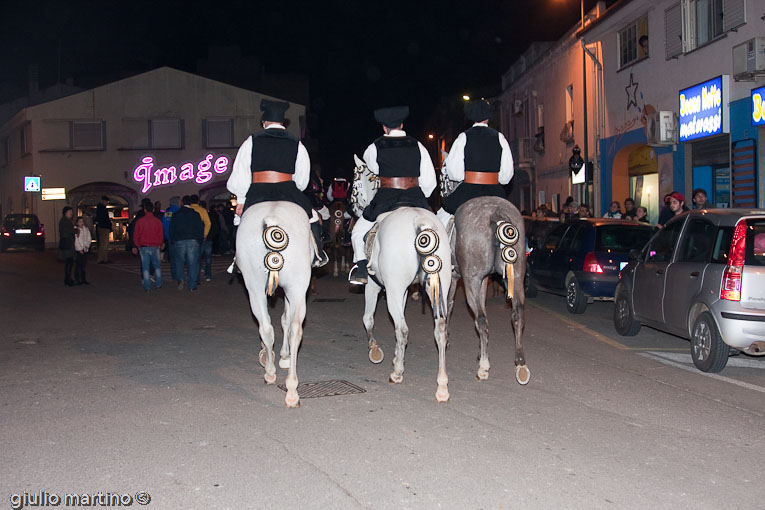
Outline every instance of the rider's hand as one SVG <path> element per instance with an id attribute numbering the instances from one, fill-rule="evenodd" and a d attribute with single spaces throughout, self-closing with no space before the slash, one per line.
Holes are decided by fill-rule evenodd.
<path id="1" fill-rule="evenodd" d="M 237 204 L 235 211 L 235 214 L 239 216 L 241 216 L 243 212 L 243 208 L 244 204 Z"/>

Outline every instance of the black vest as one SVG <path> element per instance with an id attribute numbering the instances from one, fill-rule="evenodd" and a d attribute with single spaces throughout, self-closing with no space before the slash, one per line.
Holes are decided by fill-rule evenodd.
<path id="1" fill-rule="evenodd" d="M 299 142 L 297 138 L 285 130 L 277 128 L 271 128 L 252 136 L 251 172 L 274 171 L 289 174 L 294 174 Z"/>
<path id="2" fill-rule="evenodd" d="M 499 142 L 499 135 L 497 131 L 491 128 L 482 126 L 473 126 L 465 131 L 467 140 L 464 152 L 464 162 L 466 171 L 479 172 L 491 172 L 498 173 L 500 168 L 501 160 L 502 148 Z"/>
<path id="3" fill-rule="evenodd" d="M 379 177 L 420 177 L 420 164 L 421 154 L 417 140 L 409 136 L 400 137 L 382 136 L 377 139 L 373 142 L 377 149 L 377 162 L 379 166 Z"/>

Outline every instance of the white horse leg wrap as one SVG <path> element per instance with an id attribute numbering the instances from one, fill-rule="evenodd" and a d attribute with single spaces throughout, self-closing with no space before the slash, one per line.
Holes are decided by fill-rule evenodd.
<path id="1" fill-rule="evenodd" d="M 354 253 L 353 263 L 366 258 L 365 251 L 365 243 L 364 236 L 370 231 L 374 225 L 374 223 L 369 221 L 362 217 L 361 216 L 356 223 L 351 233 L 351 240 Z"/>

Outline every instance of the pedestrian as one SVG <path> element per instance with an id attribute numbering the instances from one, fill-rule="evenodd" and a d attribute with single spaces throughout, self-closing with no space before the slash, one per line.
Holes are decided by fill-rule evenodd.
<path id="1" fill-rule="evenodd" d="M 692 197 L 693 203 L 694 208 L 699 209 L 709 209 L 714 207 L 708 200 L 706 191 L 702 188 L 698 188 L 693 191 Z"/>
<path id="2" fill-rule="evenodd" d="M 229 224 L 228 218 L 224 211 L 225 208 L 223 204 L 218 204 L 215 208 L 215 215 L 219 227 L 217 241 L 217 249 L 219 254 L 224 254 L 229 252 L 230 248 L 232 228 L 233 226 Z M 211 221 L 213 216 L 211 213 Z"/>
<path id="3" fill-rule="evenodd" d="M 109 235 L 112 231 L 112 224 L 108 214 L 107 205 L 110 199 L 106 196 L 102 196 L 101 199 L 97 205 L 95 222 L 96 226 L 98 249 L 97 264 L 104 264 L 109 263 L 108 259 Z"/>
<path id="4" fill-rule="evenodd" d="M 173 244 L 172 250 L 177 272 L 172 276 L 178 283 L 178 290 L 183 290 L 185 284 L 190 291 L 196 291 L 199 273 L 200 248 L 204 238 L 204 224 L 200 216 L 191 206 L 191 197 L 186 195 L 181 199 L 182 207 L 173 214 L 170 226 L 170 238 Z M 188 272 L 184 275 L 184 268 Z"/>
<path id="5" fill-rule="evenodd" d="M 153 213 L 157 218 L 161 220 L 163 216 L 163 212 L 161 208 L 161 202 L 159 201 L 155 201 L 153 205 Z"/>
<path id="6" fill-rule="evenodd" d="M 688 208 L 684 208 L 685 204 L 684 197 L 681 193 L 677 192 L 670 193 L 669 207 L 673 215 L 676 216 L 684 212 Z"/>
<path id="7" fill-rule="evenodd" d="M 591 212 L 589 206 L 585 204 L 581 204 L 578 209 L 578 211 L 576 217 L 579 218 L 587 218 L 591 217 Z"/>
<path id="8" fill-rule="evenodd" d="M 162 287 L 162 277 L 161 270 L 160 251 L 164 244 L 164 230 L 161 220 L 154 215 L 154 205 L 150 202 L 144 205 L 145 215 L 136 222 L 134 233 L 134 246 L 131 251 L 135 254 L 140 254 L 142 276 L 143 280 L 143 287 L 146 292 L 149 292 L 151 288 L 151 280 L 150 275 L 153 267 L 154 273 L 154 284 L 157 289 Z"/>
<path id="9" fill-rule="evenodd" d="M 78 217 L 76 227 L 77 232 L 74 240 L 75 258 L 75 285 L 90 285 L 86 278 L 85 270 L 87 259 L 87 255 L 92 241 L 92 237 L 89 229 L 85 224 L 84 217 Z"/>
<path id="10" fill-rule="evenodd" d="M 650 223 L 648 218 L 647 215 L 647 210 L 646 208 L 641 206 L 636 208 L 636 214 L 634 218 L 635 221 L 646 223 Z"/>
<path id="11" fill-rule="evenodd" d="M 398 202 L 403 202 L 429 210 L 427 199 L 436 187 L 437 182 L 432 161 L 429 154 L 422 144 L 403 130 L 403 123 L 410 113 L 408 105 L 375 110 L 374 115 L 376 121 L 382 125 L 383 135 L 374 140 L 365 151 L 363 158 L 369 170 L 380 177 L 380 187 L 371 202 L 365 209 L 362 217 L 358 219 L 351 234 L 355 263 L 349 275 L 349 282 L 354 285 L 365 285 L 368 279 L 367 262 L 365 251 L 365 236 L 371 230 L 380 214 L 392 210 Z"/>
<path id="12" fill-rule="evenodd" d="M 662 229 L 664 225 L 673 215 L 673 214 L 669 206 L 669 202 L 671 198 L 671 193 L 664 196 L 664 205 L 660 211 L 657 226 Z"/>
<path id="13" fill-rule="evenodd" d="M 622 219 L 621 207 L 619 201 L 612 201 L 610 205 L 609 209 L 603 216 L 603 218 Z"/>
<path id="14" fill-rule="evenodd" d="M 623 218 L 629 220 L 633 220 L 636 214 L 635 203 L 633 199 L 628 196 L 624 201 L 625 210 L 623 214 Z"/>
<path id="15" fill-rule="evenodd" d="M 143 198 L 141 202 L 141 207 L 135 214 L 132 220 L 129 224 L 126 230 L 129 238 L 125 248 L 129 252 L 134 246 L 134 231 L 137 221 L 141 219 L 146 213 L 146 208 L 147 204 L 152 204 L 151 200 L 147 198 Z"/>
<path id="16" fill-rule="evenodd" d="M 217 235 L 217 223 L 216 226 L 216 232 L 213 231 L 213 222 L 209 216 L 206 206 L 206 201 L 198 201 L 199 208 L 194 207 L 193 202 L 194 198 L 192 195 L 192 207 L 197 213 L 201 209 L 207 217 L 207 222 L 206 227 L 209 223 L 209 228 L 207 228 L 204 240 L 201 247 L 200 258 L 200 271 L 203 266 L 204 268 L 205 281 L 208 282 L 212 280 L 212 259 L 213 235 Z"/>
<path id="17" fill-rule="evenodd" d="M 165 252 L 167 254 L 167 258 L 173 269 L 173 261 L 172 244 L 170 236 L 170 224 L 173 214 L 179 210 L 180 197 L 176 196 L 170 197 L 170 204 L 163 214 L 162 219 L 164 232 Z M 174 269 L 171 274 L 175 274 Z"/>
<path id="18" fill-rule="evenodd" d="M 58 258 L 65 263 L 64 284 L 67 286 L 73 286 L 74 282 L 72 278 L 72 271 L 74 266 L 75 246 L 75 238 L 76 232 L 74 224 L 72 222 L 73 214 L 73 210 L 70 206 L 65 206 L 62 211 L 62 216 L 58 224 L 59 234 Z"/>

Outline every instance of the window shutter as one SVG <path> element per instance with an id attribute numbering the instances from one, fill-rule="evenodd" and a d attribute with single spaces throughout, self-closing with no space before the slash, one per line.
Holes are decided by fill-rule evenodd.
<path id="1" fill-rule="evenodd" d="M 746 0 L 723 0 L 723 29 L 725 33 L 746 23 Z"/>
<path id="2" fill-rule="evenodd" d="M 74 149 L 103 149 L 103 131 L 104 125 L 101 121 L 95 122 L 82 122 L 74 121 L 72 124 L 72 144 Z"/>
<path id="3" fill-rule="evenodd" d="M 679 3 L 665 10 L 665 50 L 666 60 L 681 54 L 683 50 L 682 37 L 682 26 L 681 5 Z"/>

